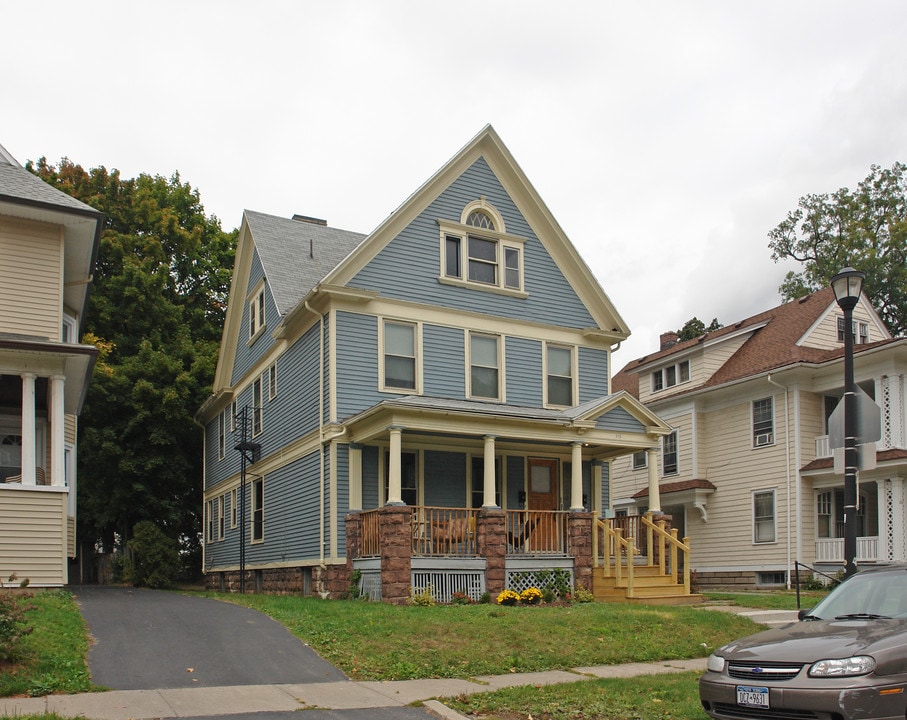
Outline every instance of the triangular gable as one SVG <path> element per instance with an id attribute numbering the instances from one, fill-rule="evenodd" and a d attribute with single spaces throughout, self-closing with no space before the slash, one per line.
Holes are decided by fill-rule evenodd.
<path id="1" fill-rule="evenodd" d="M 577 406 L 565 412 L 570 415 L 575 425 L 585 424 L 604 429 L 613 429 L 608 426 L 613 424 L 615 429 L 626 426 L 627 415 L 642 426 L 642 431 L 648 434 L 661 435 L 668 435 L 673 430 L 662 419 L 629 393 L 625 391 L 620 391 L 612 395 L 592 400 Z M 609 419 L 616 421 L 609 424 Z"/>
<path id="2" fill-rule="evenodd" d="M 490 124 L 412 195 L 394 212 L 333 271 L 325 279 L 325 284 L 346 285 L 395 238 L 409 226 L 438 197 L 481 158 L 487 163 L 560 271 L 575 291 L 599 329 L 610 335 L 617 341 L 628 336 L 630 331 L 604 291 Z"/>
<path id="3" fill-rule="evenodd" d="M 833 299 L 797 341 L 797 346 L 814 347 L 822 349 L 834 349 L 838 347 L 837 336 L 837 316 L 842 312 L 836 301 Z M 886 340 L 892 338 L 889 331 L 871 304 L 866 295 L 862 294 L 857 305 L 854 309 L 854 319 L 869 322 L 871 327 L 870 336 L 873 342 L 880 340 Z M 830 346 L 827 338 L 834 338 Z"/>

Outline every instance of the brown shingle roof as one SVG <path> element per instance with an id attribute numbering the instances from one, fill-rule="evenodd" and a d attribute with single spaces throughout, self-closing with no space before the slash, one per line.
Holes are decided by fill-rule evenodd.
<path id="1" fill-rule="evenodd" d="M 660 484 L 660 495 L 692 489 L 703 489 L 716 490 L 716 485 L 705 479 L 691 479 L 693 480 L 680 481 Z M 633 500 L 649 496 L 649 488 L 647 487 L 632 495 Z"/>
<path id="2" fill-rule="evenodd" d="M 612 379 L 612 391 L 624 390 L 639 398 L 639 373 L 637 368 L 687 351 L 707 341 L 713 341 L 752 327 L 752 334 L 737 351 L 704 383 L 693 388 L 681 388 L 680 392 L 662 397 L 672 397 L 705 387 L 712 387 L 771 371 L 797 363 L 821 363 L 843 356 L 843 347 L 829 350 L 800 346 L 796 343 L 835 301 L 832 288 L 825 288 L 802 298 L 788 302 L 731 325 L 630 362 Z M 856 346 L 855 353 L 891 341 Z"/>

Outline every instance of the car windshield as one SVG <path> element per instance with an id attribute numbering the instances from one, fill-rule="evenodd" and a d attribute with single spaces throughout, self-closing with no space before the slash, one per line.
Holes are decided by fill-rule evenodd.
<path id="1" fill-rule="evenodd" d="M 860 618 L 894 617 L 907 619 L 907 569 L 881 572 L 858 573 L 836 588 L 808 614 L 810 619 Z"/>

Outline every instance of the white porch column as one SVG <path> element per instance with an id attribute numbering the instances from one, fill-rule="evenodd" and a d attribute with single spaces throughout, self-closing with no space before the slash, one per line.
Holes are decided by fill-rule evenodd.
<path id="1" fill-rule="evenodd" d="M 391 426 L 389 429 L 389 443 L 388 496 L 386 500 L 386 504 L 391 505 L 403 505 L 402 496 L 401 462 L 402 450 L 402 428 L 398 426 Z"/>
<path id="2" fill-rule="evenodd" d="M 362 445 L 357 443 L 350 443 L 348 447 L 348 453 L 349 493 L 348 502 L 350 511 L 357 511 L 362 509 Z"/>
<path id="3" fill-rule="evenodd" d="M 36 406 L 36 375 L 31 373 L 23 373 L 22 378 L 22 407 L 21 418 L 22 426 L 21 431 L 22 435 L 21 454 L 21 473 L 23 485 L 36 485 Z"/>
<path id="4" fill-rule="evenodd" d="M 51 477 L 53 486 L 66 486 L 65 467 L 65 424 L 64 399 L 65 377 L 60 375 L 54 375 L 52 379 L 51 396 Z"/>
<path id="5" fill-rule="evenodd" d="M 648 479 L 649 483 L 649 510 L 653 512 L 661 512 L 660 497 L 660 491 L 658 478 L 657 455 L 657 450 L 650 447 L 647 451 Z"/>
<path id="6" fill-rule="evenodd" d="M 584 506 L 582 500 L 582 442 L 572 442 L 571 465 L 571 498 L 570 511 L 584 511 Z"/>
<path id="7" fill-rule="evenodd" d="M 495 501 L 495 490 L 496 486 L 495 467 L 495 436 L 487 434 L 484 439 L 483 492 L 483 507 L 488 508 L 494 508 L 498 507 Z"/>

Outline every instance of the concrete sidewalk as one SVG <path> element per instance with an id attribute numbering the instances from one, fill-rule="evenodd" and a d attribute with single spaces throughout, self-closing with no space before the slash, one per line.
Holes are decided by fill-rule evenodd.
<path id="1" fill-rule="evenodd" d="M 471 679 L 435 679 L 381 682 L 373 681 L 345 681 L 283 685 L 267 685 L 112 691 L 71 695 L 54 695 L 38 698 L 16 698 L 0 699 L 0 716 L 15 716 L 53 712 L 65 717 L 80 717 L 96 720 L 150 720 L 154 718 L 187 718 L 205 716 L 290 711 L 314 708 L 338 710 L 399 707 L 426 700 L 426 707 L 442 717 L 454 719 L 462 717 L 438 702 L 433 702 L 434 698 L 485 692 L 516 686 L 531 685 L 538 686 L 600 678 L 622 678 L 646 675 L 705 670 L 706 658 L 699 659 L 576 668 L 570 671 L 553 671 L 478 677 Z"/>

